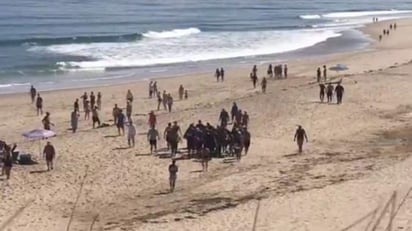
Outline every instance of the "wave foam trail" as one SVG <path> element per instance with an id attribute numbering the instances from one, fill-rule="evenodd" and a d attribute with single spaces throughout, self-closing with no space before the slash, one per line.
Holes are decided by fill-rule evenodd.
<path id="1" fill-rule="evenodd" d="M 155 39 L 174 38 L 176 38 L 201 33 L 201 30 L 197 28 L 189 28 L 185 29 L 176 29 L 168 31 L 157 32 L 153 31 L 149 31 L 145 33 L 141 34 L 143 35 L 143 37 Z"/>
<path id="2" fill-rule="evenodd" d="M 54 45 L 43 47 L 36 47 L 33 51 L 40 52 L 44 52 L 75 56 L 88 57 L 88 61 L 59 62 L 58 65 L 67 69 L 93 70 L 102 69 L 134 67 L 189 62 L 193 62 L 220 59 L 232 58 L 280 53 L 299 49 L 311 46 L 324 41 L 330 38 L 340 36 L 339 32 L 332 29 L 310 29 L 305 30 L 282 31 L 236 32 L 204 32 L 195 36 L 190 36 L 176 37 L 164 39 L 144 39 L 137 42 L 121 43 L 103 43 Z"/>
<path id="3" fill-rule="evenodd" d="M 408 14 L 412 13 L 412 11 L 402 10 L 390 10 L 388 11 L 369 11 L 349 12 L 336 12 L 325 14 L 322 15 L 323 18 L 352 18 L 370 16 L 389 15 L 404 14 Z"/>
<path id="4" fill-rule="evenodd" d="M 299 18 L 304 19 L 321 19 L 321 15 L 300 15 Z"/>

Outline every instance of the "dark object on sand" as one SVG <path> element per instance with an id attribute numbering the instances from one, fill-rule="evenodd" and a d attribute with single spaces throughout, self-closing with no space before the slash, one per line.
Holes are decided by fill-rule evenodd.
<path id="1" fill-rule="evenodd" d="M 32 159 L 31 155 L 29 154 L 20 154 L 19 157 L 19 164 L 24 165 L 30 165 L 35 163 Z"/>

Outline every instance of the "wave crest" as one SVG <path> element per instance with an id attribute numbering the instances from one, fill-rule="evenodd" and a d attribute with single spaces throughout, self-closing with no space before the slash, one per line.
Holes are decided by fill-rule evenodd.
<path id="1" fill-rule="evenodd" d="M 300 15 L 299 18 L 304 19 L 320 19 L 321 17 L 321 15 Z"/>
<path id="2" fill-rule="evenodd" d="M 192 28 L 180 29 L 174 29 L 174 30 L 158 32 L 154 31 L 149 31 L 145 33 L 141 34 L 143 35 L 143 37 L 155 39 L 174 38 L 182 37 L 191 35 L 201 33 L 201 30 L 197 28 L 193 27 Z"/>

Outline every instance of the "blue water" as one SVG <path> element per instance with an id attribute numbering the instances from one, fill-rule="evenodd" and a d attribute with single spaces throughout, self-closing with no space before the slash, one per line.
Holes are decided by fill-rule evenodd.
<path id="1" fill-rule="evenodd" d="M 297 51 L 338 38 L 343 38 L 345 34 L 352 34 L 351 41 L 356 41 L 353 37 L 353 29 L 371 21 L 372 17 L 378 16 L 382 20 L 412 16 L 412 4 L 407 0 L 361 0 L 355 1 L 333 0 L 268 0 L 262 1 L 238 0 L 211 0 L 207 1 L 193 0 L 115 0 L 56 0 L 52 1 L 26 0 L 12 1 L 0 0 L 0 93 L 26 90 L 29 84 L 35 84 L 41 89 L 47 89 L 117 82 L 134 79 L 136 74 L 141 78 L 149 78 L 159 73 L 180 74 L 186 71 L 196 71 L 221 59 L 242 62 L 242 58 L 259 57 Z"/>

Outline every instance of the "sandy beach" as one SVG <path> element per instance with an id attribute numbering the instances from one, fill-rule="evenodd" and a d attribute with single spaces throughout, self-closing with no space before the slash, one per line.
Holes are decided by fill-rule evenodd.
<path id="1" fill-rule="evenodd" d="M 371 24 L 361 29 L 375 41 L 365 50 L 288 62 L 290 76 L 284 80 L 269 80 L 267 94 L 262 94 L 260 88 L 253 89 L 249 78 L 250 66 L 226 71 L 225 83 L 216 82 L 213 73 L 161 79 L 157 79 L 159 90 L 170 92 L 175 100 L 173 112 L 157 111 L 157 99 L 148 99 L 148 82 L 144 81 L 114 86 L 43 92 L 44 109 L 51 113 L 52 129 L 59 135 L 50 139 L 57 152 L 54 170 L 47 173 L 45 161 L 39 157 L 39 142 L 31 142 L 20 136 L 23 132 L 42 127 L 41 120 L 30 101 L 29 94 L 0 95 L 0 140 L 17 144 L 21 152 L 31 153 L 39 163 L 34 165 L 14 165 L 9 181 L 1 177 L 0 230 L 69 230 L 106 230 L 203 230 L 212 231 L 235 230 L 311 230 L 315 231 L 344 230 L 385 230 L 393 216 L 392 230 L 412 230 L 412 180 L 412 136 L 410 120 L 412 116 L 411 92 L 412 62 L 412 19 L 396 20 L 398 28 L 379 42 L 377 36 L 393 22 L 388 21 Z M 178 121 L 183 131 L 191 124 L 200 120 L 216 125 L 222 107 L 229 111 L 233 101 L 250 114 L 251 150 L 239 163 L 228 158 L 211 160 L 208 173 L 202 172 L 200 163 L 192 160 L 178 160 L 179 170 L 176 191 L 168 194 L 168 167 L 170 159 L 151 155 L 146 137 L 148 114 L 153 109 L 157 115 L 159 132 L 163 132 L 168 122 Z M 86 92 L 103 93 L 100 116 L 103 121 L 111 124 L 113 104 L 124 108 L 126 104 L 126 93 L 129 88 L 134 93 L 133 116 L 138 132 L 136 147 L 128 149 L 126 137 L 118 136 L 115 127 L 92 129 L 91 121 L 85 121 L 81 113 L 78 132 L 74 134 L 70 131 L 70 116 L 74 100 Z M 324 64 L 331 66 L 339 63 L 346 64 L 350 70 L 339 73 L 328 71 L 331 79 L 341 79 L 345 92 L 342 105 L 319 103 L 319 87 L 316 81 L 316 68 Z M 303 125 L 310 141 L 304 147 L 304 153 L 299 156 L 293 137 L 297 124 Z M 181 84 L 188 90 L 189 99 L 178 101 L 178 88 Z M 266 74 L 267 65 L 258 66 L 259 79 Z M 165 148 L 166 144 L 162 138 L 159 148 Z M 393 203 L 385 210 L 388 201 Z M 389 201 L 395 191 L 397 196 Z"/>

